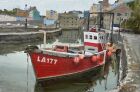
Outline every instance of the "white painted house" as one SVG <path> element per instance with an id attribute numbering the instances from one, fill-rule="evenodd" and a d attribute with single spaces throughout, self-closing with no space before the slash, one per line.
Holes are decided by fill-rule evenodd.
<path id="1" fill-rule="evenodd" d="M 8 15 L 0 15 L 0 21 L 16 21 L 16 17 Z"/>

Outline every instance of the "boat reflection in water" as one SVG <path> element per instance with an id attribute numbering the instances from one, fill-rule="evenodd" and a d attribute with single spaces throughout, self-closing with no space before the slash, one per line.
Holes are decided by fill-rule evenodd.
<path id="1" fill-rule="evenodd" d="M 108 92 L 116 87 L 117 85 L 118 74 L 117 70 L 117 64 L 114 62 L 113 61 L 106 64 L 106 65 L 103 72 L 101 67 L 99 70 L 101 70 L 95 73 L 94 71 L 90 73 L 84 75 L 79 78 L 73 80 L 53 81 L 50 82 L 46 81 L 40 82 L 35 84 L 35 79 L 30 59 L 29 60 L 29 64 L 28 68 L 29 74 L 27 79 L 27 56 L 23 51 L 28 44 L 29 46 L 29 43 L 26 44 L 25 43 L 23 44 L 9 44 L 4 45 L 0 44 L 0 51 L 1 49 L 0 56 L 0 90 L 2 87 L 2 92 L 25 92 L 28 87 L 28 92 Z M 72 31 L 78 33 L 67 32 L 69 31 L 63 31 L 68 33 L 62 33 L 65 34 L 61 36 L 59 40 L 61 42 L 69 42 L 69 39 L 64 39 L 65 37 L 71 33 L 71 36 L 77 37 L 79 36 L 75 36 L 79 33 L 76 31 Z M 51 38 L 51 41 L 47 41 L 47 45 L 52 45 L 56 40 L 57 39 L 52 40 Z M 32 45 L 36 45 L 41 46 L 39 45 L 43 43 L 41 42 L 37 43 L 30 43 Z M 28 86 L 26 85 L 27 83 L 28 81 Z"/>
<path id="2" fill-rule="evenodd" d="M 83 76 L 78 77 L 77 79 L 69 80 L 57 80 L 45 81 L 41 81 L 36 83 L 35 86 L 34 92 L 109 92 L 107 91 L 111 90 L 117 86 L 117 63 L 115 61 L 111 61 L 107 63 L 106 64 L 106 65 L 99 68 L 94 71 L 91 72 Z M 116 82 L 113 82 L 114 81 Z"/>

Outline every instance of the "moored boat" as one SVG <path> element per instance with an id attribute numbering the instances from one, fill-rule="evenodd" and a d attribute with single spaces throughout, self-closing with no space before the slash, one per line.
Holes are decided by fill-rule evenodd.
<path id="1" fill-rule="evenodd" d="M 56 45 L 51 47 L 53 48 L 39 48 L 36 46 L 28 46 L 26 49 L 26 51 L 29 55 L 30 56 L 33 67 L 35 73 L 36 79 L 49 79 L 67 76 L 73 76 L 77 74 L 82 74 L 86 72 L 90 71 L 100 66 L 102 66 L 105 64 L 106 56 L 106 50 L 105 46 L 106 42 L 106 33 L 104 32 L 96 32 L 95 29 L 91 29 L 90 31 L 84 32 L 84 43 L 82 46 L 78 46 L 72 47 L 68 45 Z M 45 36 L 44 38 L 46 39 Z"/>

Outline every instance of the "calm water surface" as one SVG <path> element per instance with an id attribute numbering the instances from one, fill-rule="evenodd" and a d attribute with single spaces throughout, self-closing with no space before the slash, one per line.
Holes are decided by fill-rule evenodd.
<path id="1" fill-rule="evenodd" d="M 0 92 L 43 92 L 112 92 L 110 91 L 116 88 L 117 82 L 117 71 L 116 67 L 117 67 L 115 63 L 111 62 L 106 65 L 105 68 L 104 72 L 100 72 L 94 76 L 90 76 L 89 78 L 80 80 L 70 81 L 64 81 L 54 82 L 53 84 L 43 83 L 36 83 L 36 82 L 30 59 L 24 52 L 24 50 L 27 45 L 28 44 L 23 44 L 18 45 L 0 45 L 0 51 L 1 49 L 0 58 Z M 56 38 L 56 36 L 53 40 L 49 41 L 48 42 L 48 46 L 50 46 L 54 43 L 57 43 L 58 41 L 63 42 L 79 43 L 79 40 L 74 40 L 80 38 L 79 33 L 79 32 L 72 31 L 74 32 L 64 32 L 63 35 L 57 38 L 59 40 L 55 40 Z M 72 41 L 66 38 L 69 36 L 69 38 L 73 38 Z M 37 43 L 39 47 L 40 45 L 41 47 L 40 43 Z"/>

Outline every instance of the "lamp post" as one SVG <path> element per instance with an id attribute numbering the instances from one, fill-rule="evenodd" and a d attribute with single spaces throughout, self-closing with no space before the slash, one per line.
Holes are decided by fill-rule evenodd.
<path id="1" fill-rule="evenodd" d="M 25 18 L 26 16 L 25 21 L 25 29 L 27 29 L 27 4 L 25 4 L 25 9 L 26 13 L 25 11 Z"/>

